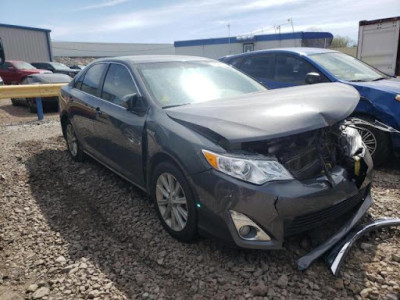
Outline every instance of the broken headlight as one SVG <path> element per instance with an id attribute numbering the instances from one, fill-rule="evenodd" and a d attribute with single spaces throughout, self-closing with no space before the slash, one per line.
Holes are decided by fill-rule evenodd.
<path id="1" fill-rule="evenodd" d="M 203 154 L 211 166 L 215 169 L 236 178 L 256 184 L 262 184 L 269 181 L 286 180 L 293 179 L 293 176 L 273 157 L 265 157 L 258 159 L 242 157 L 222 155 L 211 152 L 206 150 L 202 150 Z"/>
<path id="2" fill-rule="evenodd" d="M 361 137 L 357 129 L 347 126 L 343 128 L 342 129 L 342 136 L 344 137 L 345 141 L 343 146 L 345 155 L 349 157 L 353 157 L 356 155 L 360 157 L 364 157 L 366 149 Z"/>

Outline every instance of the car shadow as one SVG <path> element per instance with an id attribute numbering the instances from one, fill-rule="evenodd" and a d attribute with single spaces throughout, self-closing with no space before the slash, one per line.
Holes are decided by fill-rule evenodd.
<path id="1" fill-rule="evenodd" d="M 90 158 L 84 163 L 75 163 L 64 149 L 52 150 L 43 148 L 25 161 L 29 176 L 29 183 L 32 194 L 48 224 L 53 231 L 58 232 L 68 244 L 68 260 L 78 263 L 83 257 L 103 272 L 123 294 L 129 298 L 137 297 L 148 291 L 155 291 L 159 297 L 192 298 L 200 293 L 205 298 L 236 298 L 257 281 L 273 286 L 283 273 L 294 282 L 307 280 L 323 288 L 330 282 L 330 289 L 324 293 L 324 297 L 349 296 L 360 292 L 366 275 L 360 266 L 360 262 L 354 254 L 350 254 L 347 261 L 356 260 L 345 265 L 347 269 L 344 279 L 349 284 L 342 288 L 336 288 L 334 279 L 325 264 L 321 261 L 316 262 L 309 270 L 302 274 L 296 268 L 295 259 L 312 249 L 312 242 L 308 245 L 302 242 L 307 235 L 299 236 L 289 239 L 286 250 L 274 251 L 247 250 L 232 248 L 210 239 L 201 238 L 193 243 L 180 243 L 170 237 L 163 229 L 157 218 L 155 210 L 147 195 Z M 288 285 L 289 296 L 298 289 L 295 285 Z M 303 296 L 310 296 L 310 290 L 301 292 Z M 60 274 L 66 270 L 57 270 Z M 368 251 L 375 253 L 375 248 Z"/>
<path id="2" fill-rule="evenodd" d="M 36 116 L 36 113 L 31 113 L 29 110 L 28 106 L 23 104 L 19 104 L 15 106 L 11 104 L 11 102 L 8 104 L 2 103 L 4 104 L 0 105 L 0 110 L 4 111 L 7 114 L 14 117 L 27 117 Z M 44 113 L 51 113 L 58 112 L 58 108 L 57 105 L 45 105 L 43 108 Z"/>

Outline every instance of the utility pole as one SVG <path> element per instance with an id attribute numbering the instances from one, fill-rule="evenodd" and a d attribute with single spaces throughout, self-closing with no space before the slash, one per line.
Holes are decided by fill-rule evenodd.
<path id="1" fill-rule="evenodd" d="M 289 22 L 290 22 L 292 29 L 293 35 L 294 33 L 294 27 L 293 22 L 293 18 L 289 18 L 288 21 Z"/>
<path id="2" fill-rule="evenodd" d="M 231 49 L 230 34 L 230 23 L 227 24 L 228 32 L 228 38 L 229 52 L 229 56 L 231 53 Z"/>
<path id="3" fill-rule="evenodd" d="M 294 42 L 294 46 L 296 46 L 295 34 L 294 31 L 293 18 L 292 17 L 288 19 L 288 23 L 289 21 L 292 27 L 293 37 Z"/>

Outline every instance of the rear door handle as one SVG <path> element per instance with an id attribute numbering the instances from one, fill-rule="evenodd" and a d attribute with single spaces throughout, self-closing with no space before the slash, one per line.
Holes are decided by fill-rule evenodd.
<path id="1" fill-rule="evenodd" d="M 96 107 L 96 113 L 97 115 L 101 115 L 102 113 L 102 112 L 100 108 L 101 107 Z"/>

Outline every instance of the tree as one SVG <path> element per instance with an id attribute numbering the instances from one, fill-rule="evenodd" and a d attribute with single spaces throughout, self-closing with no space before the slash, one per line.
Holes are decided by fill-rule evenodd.
<path id="1" fill-rule="evenodd" d="M 352 47 L 356 45 L 355 41 L 350 38 L 346 36 L 335 35 L 333 39 L 330 47 L 333 48 L 343 48 Z"/>

